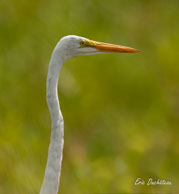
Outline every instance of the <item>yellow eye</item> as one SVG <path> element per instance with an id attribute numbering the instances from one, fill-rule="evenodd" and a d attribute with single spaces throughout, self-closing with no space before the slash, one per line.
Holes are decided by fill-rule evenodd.
<path id="1" fill-rule="evenodd" d="M 85 46 L 85 42 L 84 41 L 80 41 L 80 43 L 81 47 Z"/>

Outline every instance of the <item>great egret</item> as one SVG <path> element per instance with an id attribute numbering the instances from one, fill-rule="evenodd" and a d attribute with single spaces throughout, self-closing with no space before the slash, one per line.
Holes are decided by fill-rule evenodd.
<path id="1" fill-rule="evenodd" d="M 62 38 L 57 44 L 54 50 L 50 61 L 47 79 L 47 99 L 48 107 L 50 112 L 52 123 L 52 128 L 51 133 L 50 144 L 48 154 L 48 158 L 43 183 L 41 189 L 40 194 L 57 194 L 59 185 L 60 174 L 61 170 L 62 156 L 64 140 L 64 122 L 62 114 L 60 108 L 58 97 L 58 92 L 57 88 L 58 82 L 59 72 L 61 68 L 65 61 L 72 57 L 99 54 L 111 52 L 122 53 L 138 53 L 139 51 L 133 48 L 117 45 L 99 42 L 94 41 L 81 37 L 73 35 L 69 35 Z"/>

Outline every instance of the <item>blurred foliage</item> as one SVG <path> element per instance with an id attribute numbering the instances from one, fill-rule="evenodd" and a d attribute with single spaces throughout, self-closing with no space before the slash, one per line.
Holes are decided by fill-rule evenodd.
<path id="1" fill-rule="evenodd" d="M 179 193 L 179 143 L 178 139 L 179 119 L 179 24 L 179 0 L 173 0 L 142 0 L 85 0 L 35 0 L 0 0 L 0 7 L 0 141 L 0 194 L 29 194 L 38 193 L 43 179 L 47 156 L 50 133 L 50 121 L 48 109 L 46 103 L 46 77 L 48 69 L 48 64 L 53 49 L 58 40 L 65 35 L 74 34 L 86 37 L 95 40 L 114 43 L 133 47 L 142 50 L 142 54 L 109 54 L 75 58 L 68 61 L 62 69 L 59 84 L 59 93 L 61 105 L 65 121 L 65 143 L 60 190 L 60 194 L 99 193 L 175 193 Z M 138 176 L 146 180 L 151 177 L 155 179 L 159 178 L 173 181 L 171 186 L 134 186 L 134 182 Z"/>

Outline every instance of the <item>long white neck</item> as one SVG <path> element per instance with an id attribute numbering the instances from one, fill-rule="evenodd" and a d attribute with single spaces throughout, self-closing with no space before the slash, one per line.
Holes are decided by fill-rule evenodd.
<path id="1" fill-rule="evenodd" d="M 50 61 L 48 74 L 47 79 L 47 101 L 51 117 L 52 123 L 52 129 L 51 133 L 50 144 L 48 154 L 48 158 L 45 173 L 44 180 L 41 189 L 40 194 L 57 194 L 59 185 L 59 181 L 60 177 L 62 160 L 63 151 L 64 139 L 64 122 L 62 114 L 60 108 L 58 97 L 58 79 L 60 70 L 65 60 L 59 55 L 55 52 L 52 55 L 51 61 Z"/>

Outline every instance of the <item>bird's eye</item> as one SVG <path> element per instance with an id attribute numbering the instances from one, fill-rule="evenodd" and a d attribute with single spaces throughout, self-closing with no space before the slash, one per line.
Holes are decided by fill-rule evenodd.
<path id="1" fill-rule="evenodd" d="M 80 41 L 81 48 L 82 47 L 86 44 L 85 43 L 84 41 Z"/>

